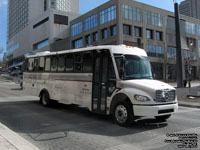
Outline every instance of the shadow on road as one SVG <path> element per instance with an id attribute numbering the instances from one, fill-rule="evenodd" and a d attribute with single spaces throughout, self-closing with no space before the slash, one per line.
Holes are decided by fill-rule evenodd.
<path id="1" fill-rule="evenodd" d="M 22 90 L 22 88 L 11 88 L 11 90 L 17 90 L 15 91 L 19 90 Z"/>
<path id="2" fill-rule="evenodd" d="M 86 109 L 78 107 L 74 105 L 70 106 L 57 103 L 49 108 L 44 107 L 36 101 L 30 101 L 24 102 L 0 102 L 0 121 L 11 129 L 15 131 L 15 132 L 28 134 L 34 141 L 44 141 L 56 139 L 63 138 L 67 136 L 69 132 L 78 132 L 84 134 L 90 134 L 110 136 L 115 137 L 133 134 L 159 128 L 162 128 L 168 125 L 166 122 L 158 122 L 154 119 L 149 119 L 137 120 L 133 125 L 133 126 L 128 128 L 120 127 L 114 123 L 113 119 L 109 116 L 105 116 L 94 114 L 90 112 Z"/>

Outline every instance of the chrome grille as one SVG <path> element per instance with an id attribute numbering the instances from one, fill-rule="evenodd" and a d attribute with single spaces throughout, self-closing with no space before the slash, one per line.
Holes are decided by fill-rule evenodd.
<path id="1" fill-rule="evenodd" d="M 176 95 L 176 94 L 175 90 L 157 90 L 156 93 L 156 97 L 155 101 L 158 102 L 168 102 L 175 101 Z"/>

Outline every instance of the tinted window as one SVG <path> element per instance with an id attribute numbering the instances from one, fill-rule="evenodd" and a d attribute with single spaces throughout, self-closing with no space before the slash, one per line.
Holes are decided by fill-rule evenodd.
<path id="1" fill-rule="evenodd" d="M 64 71 L 65 69 L 65 59 L 64 55 L 60 56 L 59 55 L 58 62 L 58 71 Z"/>
<path id="2" fill-rule="evenodd" d="M 34 61 L 33 57 L 32 59 L 29 59 L 28 62 L 28 69 L 29 71 L 33 71 Z"/>
<path id="3" fill-rule="evenodd" d="M 92 68 L 93 64 L 92 61 L 93 63 L 92 53 L 90 52 L 86 53 L 84 53 L 83 56 L 83 72 L 92 73 Z"/>
<path id="4" fill-rule="evenodd" d="M 50 64 L 51 60 L 49 56 L 47 59 L 46 57 L 45 67 L 45 71 L 50 71 L 50 66 L 51 62 Z"/>
<path id="5" fill-rule="evenodd" d="M 57 71 L 57 56 L 53 56 L 51 59 L 51 71 Z"/>
<path id="6" fill-rule="evenodd" d="M 75 71 L 79 71 L 78 72 L 82 71 L 82 57 L 81 53 L 78 53 L 74 55 L 74 60 L 75 60 L 74 64 L 75 66 L 74 67 Z"/>
<path id="7" fill-rule="evenodd" d="M 69 71 L 73 71 L 74 66 L 74 62 L 73 55 L 71 54 L 67 55 L 66 56 L 66 69 L 64 70 Z"/>

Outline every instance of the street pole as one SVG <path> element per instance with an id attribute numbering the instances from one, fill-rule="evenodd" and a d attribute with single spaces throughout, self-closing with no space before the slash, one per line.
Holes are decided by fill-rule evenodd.
<path id="1" fill-rule="evenodd" d="M 179 8 L 178 4 L 176 0 L 172 0 L 174 1 L 175 17 L 176 34 L 176 49 L 177 47 L 176 54 L 176 67 L 177 71 L 176 69 L 177 73 L 177 86 L 178 88 L 182 88 L 184 87 L 183 76 L 183 68 L 182 55 L 181 40 L 180 28 L 179 15 Z"/>

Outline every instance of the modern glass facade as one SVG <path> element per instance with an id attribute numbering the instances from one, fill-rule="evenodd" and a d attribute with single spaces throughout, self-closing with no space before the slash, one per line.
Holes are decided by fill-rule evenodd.
<path id="1" fill-rule="evenodd" d="M 107 28 L 106 28 L 102 30 L 102 39 L 107 39 L 108 37 L 108 32 Z"/>
<path id="2" fill-rule="evenodd" d="M 198 23 L 198 36 L 200 36 L 200 25 Z"/>
<path id="3" fill-rule="evenodd" d="M 161 41 L 163 40 L 162 36 L 162 32 L 156 31 L 156 40 Z"/>
<path id="4" fill-rule="evenodd" d="M 166 16 L 165 18 L 166 24 L 166 28 L 171 30 L 175 30 L 175 19 L 172 17 Z"/>
<path id="5" fill-rule="evenodd" d="M 111 34 L 111 36 L 115 36 L 117 33 L 117 26 L 115 25 L 110 28 Z"/>
<path id="6" fill-rule="evenodd" d="M 196 34 L 195 28 L 196 30 L 196 25 L 194 23 L 188 22 L 186 20 L 185 25 L 186 34 L 187 33 L 192 34 Z"/>
<path id="7" fill-rule="evenodd" d="M 71 28 L 71 36 L 75 36 L 81 33 L 82 33 L 82 22 L 81 21 L 77 23 L 72 25 Z"/>
<path id="8" fill-rule="evenodd" d="M 74 48 L 79 48 L 83 47 L 83 39 L 81 38 L 79 39 L 74 41 Z"/>
<path id="9" fill-rule="evenodd" d="M 19 48 L 19 44 L 15 44 L 15 45 L 8 49 L 7 52 L 9 54 L 13 52 Z"/>
<path id="10" fill-rule="evenodd" d="M 17 33 L 26 27 L 29 23 L 29 0 L 20 0 L 22 1 L 16 0 L 9 0 L 8 3 L 8 39 L 9 39 L 15 35 Z"/>
<path id="11" fill-rule="evenodd" d="M 115 19 L 116 19 L 116 5 L 114 5 L 110 7 L 105 9 L 100 12 L 100 24 L 103 24 Z"/>
<path id="12" fill-rule="evenodd" d="M 45 40 L 44 40 L 33 45 L 33 50 L 37 50 L 49 45 L 49 40 L 47 39 Z"/>
<path id="13" fill-rule="evenodd" d="M 161 14 L 150 11 L 146 11 L 146 23 L 152 25 L 162 27 L 163 25 L 163 15 L 161 15 Z"/>
<path id="14" fill-rule="evenodd" d="M 131 35 L 131 26 L 129 25 L 123 25 L 123 34 L 126 35 Z"/>
<path id="15" fill-rule="evenodd" d="M 122 8 L 122 13 L 123 19 L 133 20 L 134 21 L 141 22 L 143 21 L 143 17 L 141 16 L 143 16 L 142 9 L 132 6 L 127 5 L 123 5 Z"/>
<path id="16" fill-rule="evenodd" d="M 176 48 L 172 47 L 168 47 L 167 50 L 167 59 L 176 59 Z"/>
<path id="17" fill-rule="evenodd" d="M 94 32 L 96 33 L 93 33 L 93 42 L 97 42 L 98 40 L 98 32 Z"/>
<path id="18" fill-rule="evenodd" d="M 164 46 L 153 45 L 147 44 L 147 52 L 148 56 L 153 57 L 164 58 Z"/>
<path id="19" fill-rule="evenodd" d="M 98 16 L 99 15 L 95 14 L 89 17 L 84 20 L 84 31 L 86 31 L 90 29 L 94 28 L 98 26 Z"/>

